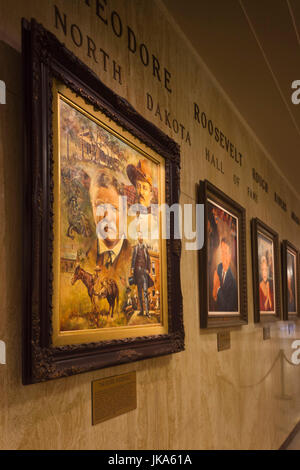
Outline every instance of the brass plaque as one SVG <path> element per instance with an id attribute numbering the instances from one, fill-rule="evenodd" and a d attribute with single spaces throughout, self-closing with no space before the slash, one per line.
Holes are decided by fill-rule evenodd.
<path id="1" fill-rule="evenodd" d="M 136 371 L 124 374 L 118 376 L 114 376 L 98 380 L 92 382 L 92 424 L 94 425 L 102 422 L 130 411 L 136 409 L 137 405 L 136 380 Z"/>
<path id="2" fill-rule="evenodd" d="M 270 339 L 271 336 L 270 331 L 270 327 L 263 327 L 263 340 L 267 340 Z"/>
<path id="3" fill-rule="evenodd" d="M 231 348 L 231 342 L 230 335 L 230 331 L 222 331 L 224 332 L 219 332 L 217 335 L 217 343 L 218 351 L 221 351 L 226 350 Z"/>

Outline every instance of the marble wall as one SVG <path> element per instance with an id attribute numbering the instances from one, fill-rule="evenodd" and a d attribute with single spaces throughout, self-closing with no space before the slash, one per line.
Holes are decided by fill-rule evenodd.
<path id="1" fill-rule="evenodd" d="M 291 342 L 300 336 L 300 328 L 296 321 L 294 331 L 281 321 L 271 326 L 271 339 L 263 342 L 262 327 L 253 323 L 252 274 L 250 239 L 250 219 L 257 216 L 278 231 L 281 240 L 286 238 L 299 247 L 299 226 L 274 201 L 274 190 L 287 202 L 289 210 L 299 211 L 299 198 L 272 161 L 213 77 L 182 36 L 159 0 L 108 0 L 108 6 L 98 14 L 109 20 L 107 25 L 96 13 L 96 1 L 72 0 L 15 0 L 12 9 L 9 1 L 0 0 L 0 78 L 7 84 L 7 104 L 0 106 L 0 294 L 0 339 L 7 343 L 7 365 L 0 365 L 0 449 L 278 449 L 300 418 L 300 392 L 299 369 L 291 363 Z M 22 248 L 22 235 L 27 223 L 22 207 L 23 181 L 23 126 L 21 67 L 21 17 L 35 18 L 51 31 L 96 72 L 101 80 L 131 103 L 138 111 L 181 144 L 182 165 L 181 182 L 181 203 L 196 203 L 196 182 L 206 178 L 247 209 L 247 245 L 249 325 L 231 330 L 231 350 L 217 352 L 216 331 L 202 331 L 199 325 L 198 252 L 183 250 L 181 263 L 186 339 L 186 350 L 179 354 L 106 369 L 38 385 L 23 386 L 21 382 Z M 136 410 L 96 426 L 91 426 L 91 380 L 126 372 L 136 370 L 138 405 Z M 138 56 L 127 49 L 127 24 L 135 32 L 139 44 L 144 43 L 171 75 L 167 88 L 153 74 L 150 65 L 145 67 Z M 234 162 L 227 153 L 194 118 L 194 102 L 230 139 L 243 155 L 242 166 Z M 269 181 L 270 190 L 267 195 L 252 179 L 252 167 Z M 122 38 L 116 37 L 111 24 L 111 12 L 117 11 L 123 26 Z M 76 47 L 71 35 L 71 24 L 79 26 L 82 37 L 82 47 Z M 206 148 L 222 163 L 222 173 L 205 159 Z M 59 22 L 55 26 L 55 4 L 62 17 L 66 13 L 67 31 L 65 35 Z M 184 126 L 177 134 L 166 122 L 165 112 Z M 96 60 L 88 56 L 87 35 L 93 40 L 97 48 Z M 258 203 L 248 196 L 248 186 L 258 194 Z M 147 92 L 153 98 L 153 111 L 147 107 Z M 121 83 L 113 70 L 121 65 Z M 75 42 L 80 40 L 79 30 L 73 27 Z M 101 49 L 109 55 L 105 69 Z M 241 179 L 238 187 L 233 181 L 234 174 Z M 157 110 L 159 102 L 161 118 Z"/>

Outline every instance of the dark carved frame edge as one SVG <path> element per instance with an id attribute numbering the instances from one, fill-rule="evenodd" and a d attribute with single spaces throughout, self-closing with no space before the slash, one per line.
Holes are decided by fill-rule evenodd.
<path id="1" fill-rule="evenodd" d="M 297 320 L 300 315 L 300 278 L 299 274 L 300 260 L 300 254 L 298 249 L 291 243 L 287 240 L 283 240 L 281 243 L 281 260 L 282 274 L 281 272 L 282 280 L 282 298 L 283 310 L 282 312 L 283 320 L 288 321 Z M 287 250 L 289 249 L 295 253 L 296 261 L 296 266 L 297 276 L 296 285 L 297 293 L 296 291 L 297 301 L 297 314 L 288 314 L 288 306 L 287 283 Z"/>
<path id="2" fill-rule="evenodd" d="M 242 326 L 248 324 L 248 309 L 247 286 L 247 261 L 246 238 L 246 212 L 244 208 L 207 180 L 199 181 L 198 190 L 198 202 L 204 205 L 204 246 L 199 252 L 199 281 L 200 303 L 200 328 L 222 328 Z M 207 280 L 207 198 L 211 195 L 221 201 L 237 215 L 239 219 L 239 238 L 240 242 L 239 246 L 240 264 L 239 278 L 240 282 L 240 316 L 224 316 L 216 318 L 212 318 L 208 316 Z"/>
<path id="3" fill-rule="evenodd" d="M 104 85 L 94 73 L 50 33 L 34 20 L 30 22 L 23 20 L 22 36 L 23 50 L 24 106 L 25 178 L 24 210 L 26 215 L 26 227 L 24 241 L 24 274 L 25 278 L 23 328 L 23 384 L 38 382 L 123 363 L 178 352 L 184 349 L 183 307 L 180 280 L 181 241 L 173 239 L 167 240 L 167 266 L 169 334 L 162 335 L 133 338 L 52 348 L 51 341 L 53 226 L 53 182 L 52 113 L 52 78 L 58 79 L 89 103 L 102 112 L 146 145 L 164 157 L 166 164 L 166 202 L 170 205 L 179 201 L 180 185 L 180 154 L 179 145 L 135 111 L 129 103 Z"/>

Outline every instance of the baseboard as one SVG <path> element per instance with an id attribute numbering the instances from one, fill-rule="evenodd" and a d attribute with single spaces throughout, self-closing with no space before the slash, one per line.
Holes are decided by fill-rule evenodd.
<path id="1" fill-rule="evenodd" d="M 280 450 L 287 450 L 288 447 L 294 438 L 296 434 L 300 431 L 300 421 L 299 421 L 283 443 L 279 449 Z"/>

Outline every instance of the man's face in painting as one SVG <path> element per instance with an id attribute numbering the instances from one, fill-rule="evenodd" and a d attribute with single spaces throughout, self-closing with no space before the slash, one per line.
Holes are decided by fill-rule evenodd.
<path id="1" fill-rule="evenodd" d="M 97 235 L 101 237 L 108 248 L 112 248 L 119 242 L 119 195 L 117 191 L 113 186 L 105 187 L 100 186 L 95 189 L 93 197 L 93 214 L 97 229 Z"/>
<path id="2" fill-rule="evenodd" d="M 136 180 L 136 188 L 138 200 L 139 203 L 147 207 L 149 207 L 151 203 L 152 195 L 152 188 L 150 184 L 148 182 L 140 180 Z"/>

